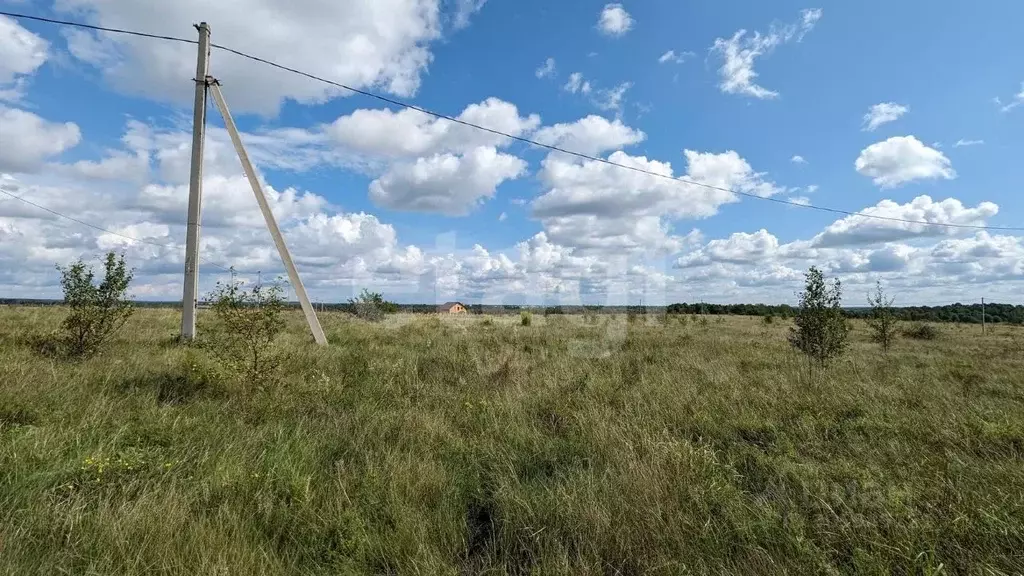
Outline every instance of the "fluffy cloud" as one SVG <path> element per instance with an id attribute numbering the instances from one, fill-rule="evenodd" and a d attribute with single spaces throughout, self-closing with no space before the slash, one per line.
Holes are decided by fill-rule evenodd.
<path id="1" fill-rule="evenodd" d="M 46 60 L 48 56 L 49 43 L 41 37 L 20 26 L 15 20 L 5 16 L 0 16 L 0 101 L 6 100 L 13 101 L 20 99 L 25 78 L 35 72 Z"/>
<path id="2" fill-rule="evenodd" d="M 747 31 L 742 29 L 738 31 L 729 39 L 717 38 L 710 50 L 723 58 L 719 73 L 721 80 L 719 86 L 722 92 L 749 96 L 761 99 L 768 99 L 778 97 L 779 93 L 754 83 L 758 75 L 754 69 L 755 60 L 769 54 L 778 46 L 793 41 L 800 42 L 806 34 L 812 30 L 822 15 L 821 9 L 809 9 L 801 11 L 800 21 L 779 27 L 773 23 L 767 35 L 756 31 L 752 36 L 747 36 Z"/>
<path id="3" fill-rule="evenodd" d="M 386 109 L 361 109 L 335 120 L 325 131 L 341 146 L 360 153 L 389 158 L 424 156 L 447 152 L 460 153 L 483 146 L 504 146 L 510 142 L 509 138 L 437 118 L 408 108 L 397 112 Z M 496 98 L 490 98 L 480 103 L 468 105 L 457 119 L 515 136 L 519 136 L 533 131 L 541 121 L 536 114 L 525 117 L 520 116 L 515 105 Z"/>
<path id="4" fill-rule="evenodd" d="M 974 208 L 965 207 L 959 200 L 951 198 L 938 202 L 932 200 L 929 196 L 922 195 L 905 204 L 899 204 L 891 200 L 884 200 L 873 206 L 865 209 L 860 212 L 880 218 L 848 216 L 831 224 L 810 242 L 815 247 L 828 247 L 888 242 L 918 237 L 946 235 L 956 233 L 956 228 L 941 225 L 948 224 L 974 226 L 983 226 L 987 220 L 998 213 L 998 206 L 990 202 L 982 202 Z M 926 224 L 886 220 L 882 218 L 922 222 Z"/>
<path id="5" fill-rule="evenodd" d="M 776 237 L 762 228 L 757 232 L 749 234 L 741 232 L 732 234 L 729 238 L 709 241 L 706 246 L 687 255 L 677 262 L 678 267 L 684 268 L 709 264 L 715 262 L 720 262 L 737 264 L 754 263 L 774 257 L 778 253 L 779 243 Z"/>
<path id="6" fill-rule="evenodd" d="M 511 138 L 491 133 L 408 109 L 395 112 L 385 109 L 364 110 L 340 118 L 326 128 L 329 138 L 344 149 L 359 155 L 368 155 L 370 164 L 381 163 L 380 176 L 370 185 L 370 198 L 378 205 L 394 209 L 438 213 L 454 216 L 467 214 L 483 200 L 494 196 L 496 187 L 525 173 L 527 164 L 517 157 L 496 151 L 512 142 Z M 532 133 L 541 122 L 537 115 L 521 116 L 514 105 L 495 98 L 468 106 L 457 119 L 514 136 Z"/>
<path id="7" fill-rule="evenodd" d="M 944 240 L 931 249 L 929 254 L 937 272 L 944 275 L 955 274 L 966 280 L 976 282 L 991 282 L 1003 280 L 1024 281 L 1024 236 L 994 235 L 981 231 L 972 237 Z"/>
<path id="8" fill-rule="evenodd" d="M 344 2 L 305 0 L 283 3 L 270 0 L 229 0 L 212 3 L 201 0 L 162 2 L 144 6 L 133 0 L 66 0 L 57 7 L 96 24 L 178 36 L 191 36 L 195 31 L 180 23 L 189 23 L 200 13 L 211 24 L 213 41 L 234 48 L 254 51 L 259 56 L 280 59 L 282 63 L 355 87 L 382 89 L 400 96 L 410 96 L 418 90 L 421 75 L 431 60 L 430 44 L 443 36 L 441 0 L 349 0 Z M 95 41 L 108 47 L 101 52 L 77 50 L 75 54 L 101 69 L 113 85 L 125 91 L 183 104 L 190 101 L 196 49 L 192 46 L 120 36 Z M 305 103 L 317 103 L 333 97 L 346 95 L 345 91 L 214 50 L 211 66 L 225 86 L 229 101 L 236 110 L 274 114 L 286 98 Z M 455 3 L 451 20 L 455 29 L 468 23 L 469 16 L 484 4 L 478 0 L 461 0 Z M 91 59 L 88 54 L 103 54 Z"/>
<path id="9" fill-rule="evenodd" d="M 622 36 L 632 29 L 635 21 L 620 3 L 609 3 L 603 9 L 599 17 L 598 28 L 603 34 L 614 37 L 618 37 Z"/>
<path id="10" fill-rule="evenodd" d="M 862 131 L 873 131 L 881 125 L 897 120 L 909 111 L 909 107 L 891 102 L 874 104 L 864 116 Z"/>
<path id="11" fill-rule="evenodd" d="M 555 59 L 549 57 L 542 66 L 539 67 L 535 72 L 536 78 L 546 78 L 553 77 L 556 72 L 556 64 Z"/>
<path id="12" fill-rule="evenodd" d="M 941 152 L 925 145 L 913 136 L 897 136 L 871 145 L 862 150 L 854 165 L 858 173 L 872 178 L 875 184 L 885 188 L 898 186 L 907 182 L 923 179 L 952 179 L 957 176 L 948 158 Z"/>
<path id="13" fill-rule="evenodd" d="M 643 132 L 625 125 L 618 119 L 610 121 L 603 117 L 595 115 L 591 115 L 571 123 L 561 123 L 539 129 L 532 138 L 540 143 L 558 147 L 588 155 L 595 155 L 639 143 L 647 137 Z"/>
<path id="14" fill-rule="evenodd" d="M 609 161 L 638 169 L 631 170 L 595 161 L 576 162 L 559 154 L 552 154 L 544 161 L 541 178 L 549 190 L 532 203 L 533 215 L 541 220 L 550 238 L 557 243 L 593 251 L 634 250 L 674 251 L 681 245 L 681 239 L 671 234 L 668 219 L 702 218 L 714 215 L 721 205 L 739 200 L 729 189 L 765 196 L 781 192 L 779 188 L 763 179 L 763 174 L 755 173 L 747 162 L 734 151 L 717 154 L 685 150 L 688 168 L 684 177 L 692 183 L 675 180 L 671 164 L 617 151 L 609 156 Z"/>
<path id="15" fill-rule="evenodd" d="M 493 147 L 479 147 L 460 157 L 449 153 L 418 159 L 413 163 L 401 163 L 394 165 L 383 175 L 370 184 L 370 198 L 378 205 L 400 210 L 438 213 L 453 216 L 465 215 L 486 198 L 493 197 L 498 186 L 506 180 L 517 178 L 526 172 L 526 162 L 512 155 L 500 153 Z"/>
<path id="16" fill-rule="evenodd" d="M 790 161 L 795 164 L 806 164 L 807 162 L 802 156 L 798 155 L 794 155 L 791 159 Z"/>
<path id="17" fill-rule="evenodd" d="M 1024 278 L 1024 236 L 995 235 L 982 231 L 969 235 L 962 229 L 881 221 L 858 217 L 848 217 L 835 222 L 813 238 L 783 243 L 765 229 L 750 233 L 735 233 L 725 238 L 711 240 L 702 245 L 693 244 L 675 263 L 681 283 L 699 294 L 714 294 L 716 300 L 731 299 L 757 302 L 759 293 L 769 302 L 786 301 L 780 294 L 791 294 L 800 288 L 803 273 L 811 264 L 820 267 L 826 274 L 840 276 L 848 293 L 858 305 L 863 302 L 855 295 L 868 292 L 876 280 L 882 280 L 891 294 L 898 294 L 902 305 L 935 304 L 969 300 L 963 286 L 983 282 L 987 294 L 997 294 L 996 299 L 1019 302 L 1019 288 Z M 982 223 L 985 216 L 994 214 L 997 208 L 985 202 L 973 209 L 965 207 L 954 198 L 938 203 L 922 197 L 904 206 L 885 201 L 863 212 L 917 219 L 932 222 L 963 223 Z M 930 238 L 937 235 L 946 237 L 937 243 Z"/>
<path id="18" fill-rule="evenodd" d="M 77 125 L 71 122 L 63 123 L 50 122 L 33 113 L 22 110 L 0 106 L 0 142 L 4 143 L 0 148 L 0 172 L 30 172 L 38 170 L 46 159 L 56 156 L 78 144 L 82 136 Z"/>

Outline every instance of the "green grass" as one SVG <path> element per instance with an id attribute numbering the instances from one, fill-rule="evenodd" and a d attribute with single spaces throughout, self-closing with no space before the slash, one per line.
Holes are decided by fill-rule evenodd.
<path id="1" fill-rule="evenodd" d="M 36 353 L 35 337 L 57 327 L 60 309 L 0 308 L 0 572 L 7 574 L 1010 574 L 1024 571 L 1024 328 L 942 326 L 935 341 L 901 340 L 886 358 L 858 325 L 849 354 L 823 372 L 812 372 L 784 341 L 789 322 L 736 317 L 701 324 L 535 316 L 531 326 L 521 326 L 519 317 L 417 318 L 401 315 L 376 326 L 329 313 L 322 320 L 332 346 L 315 348 L 295 312 L 279 345 L 285 354 L 282 383 L 266 391 L 231 382 L 204 350 L 174 344 L 178 315 L 170 310 L 141 310 L 103 355 L 80 363 L 53 361 Z"/>

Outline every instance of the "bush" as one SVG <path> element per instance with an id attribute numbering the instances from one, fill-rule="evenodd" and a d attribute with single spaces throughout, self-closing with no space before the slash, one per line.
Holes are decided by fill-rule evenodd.
<path id="1" fill-rule="evenodd" d="M 764 325 L 772 325 L 774 322 L 774 316 L 770 314 L 768 314 L 763 317 L 762 321 Z"/>
<path id="2" fill-rule="evenodd" d="M 527 311 L 522 311 L 520 314 L 521 326 L 530 326 L 532 321 L 532 314 Z"/>
<path id="3" fill-rule="evenodd" d="M 280 359 L 273 349 L 274 341 L 283 328 L 283 322 L 281 318 L 283 288 L 278 284 L 267 285 L 257 284 L 249 290 L 245 290 L 242 283 L 233 278 L 228 284 L 218 282 L 216 288 L 208 297 L 217 321 L 209 339 L 212 350 L 225 364 L 248 383 L 260 387 L 276 383 Z"/>
<path id="4" fill-rule="evenodd" d="M 884 353 L 888 351 L 897 336 L 898 326 L 898 320 L 895 315 L 893 307 L 894 298 L 887 297 L 880 282 L 876 282 L 876 292 L 874 296 L 868 296 L 868 302 L 871 308 L 871 313 L 866 322 L 872 331 L 872 340 L 882 345 Z"/>
<path id="5" fill-rule="evenodd" d="M 61 284 L 64 295 L 64 302 L 70 309 L 68 316 L 62 321 L 60 333 L 51 349 L 72 356 L 85 356 L 93 354 L 116 332 L 125 324 L 134 311 L 133 305 L 126 293 L 133 277 L 132 271 L 128 269 L 123 255 L 119 256 L 110 251 L 104 259 L 104 279 L 97 285 L 93 284 L 94 274 L 92 267 L 79 260 L 64 268 L 57 266 L 61 274 Z"/>
<path id="6" fill-rule="evenodd" d="M 936 328 L 928 324 L 919 324 L 903 331 L 904 336 L 908 338 L 920 340 L 934 340 L 938 338 L 940 334 Z"/>
<path id="7" fill-rule="evenodd" d="M 359 296 L 348 301 L 352 311 L 358 318 L 372 322 L 378 322 L 383 320 L 386 314 L 396 313 L 398 309 L 398 305 L 392 302 L 387 302 L 379 292 L 371 292 L 367 289 L 363 289 Z"/>
<path id="8" fill-rule="evenodd" d="M 836 278 L 831 286 L 827 286 L 820 270 L 813 265 L 806 275 L 805 290 L 799 294 L 800 303 L 794 327 L 790 329 L 789 341 L 791 345 L 815 360 L 823 366 L 831 359 L 837 357 L 843 353 L 846 347 L 849 327 L 842 314 L 841 303 L 841 282 Z"/>

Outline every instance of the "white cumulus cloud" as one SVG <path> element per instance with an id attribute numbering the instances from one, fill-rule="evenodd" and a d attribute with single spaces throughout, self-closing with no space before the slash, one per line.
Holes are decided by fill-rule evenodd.
<path id="1" fill-rule="evenodd" d="M 0 15 L 0 101 L 18 101 L 23 95 L 24 83 L 27 77 L 34 73 L 48 59 L 49 42 L 19 25 L 14 19 Z"/>
<path id="2" fill-rule="evenodd" d="M 975 226 L 983 226 L 987 219 L 997 214 L 999 209 L 995 203 L 982 202 L 973 208 L 965 207 L 958 199 L 950 198 L 937 202 L 926 195 L 922 195 L 905 204 L 900 204 L 891 200 L 885 200 L 860 212 L 876 217 L 848 216 L 831 224 L 812 240 L 812 245 L 823 247 L 864 244 L 893 241 L 925 236 L 938 236 L 958 233 L 957 228 L 943 225 L 947 224 Z"/>
<path id="3" fill-rule="evenodd" d="M 941 152 L 925 145 L 913 136 L 896 136 L 869 146 L 862 150 L 855 163 L 856 172 L 873 179 L 874 183 L 884 188 L 894 187 L 911 181 L 925 179 L 952 179 L 957 176 L 948 158 Z"/>
<path id="4" fill-rule="evenodd" d="M 348 0 L 341 2 L 318 0 L 275 1 L 271 0 L 182 0 L 141 4 L 135 0 L 67 0 L 57 3 L 58 9 L 94 24 L 178 36 L 195 36 L 190 24 L 201 17 L 211 24 L 213 41 L 356 87 L 383 90 L 406 98 L 418 92 L 421 75 L 432 60 L 431 45 L 444 34 L 442 5 L 453 7 L 449 18 L 455 28 L 463 26 L 483 2 L 472 0 L 444 3 L 440 0 Z M 112 86 L 126 92 L 184 105 L 191 102 L 195 64 L 195 46 L 122 36 L 103 38 L 106 48 L 90 60 L 88 51 L 72 52 L 101 71 Z M 343 90 L 215 50 L 210 65 L 224 85 L 225 95 L 235 110 L 273 115 L 287 98 L 308 105 L 348 94 Z"/>
<path id="5" fill-rule="evenodd" d="M 629 127 L 618 119 L 611 121 L 598 115 L 591 115 L 571 123 L 561 123 L 539 129 L 534 135 L 534 140 L 541 143 L 588 155 L 595 155 L 639 143 L 646 138 L 645 132 Z"/>
<path id="6" fill-rule="evenodd" d="M 453 216 L 462 216 L 471 212 L 481 201 L 494 195 L 497 187 L 504 181 L 522 176 L 527 167 L 526 162 L 512 155 L 500 153 L 493 147 L 479 147 L 461 156 L 448 153 L 418 159 L 414 162 L 394 164 L 385 174 L 370 184 L 370 197 L 377 205 L 400 210 L 437 213 Z"/>
<path id="7" fill-rule="evenodd" d="M 532 202 L 532 214 L 541 221 L 553 242 L 587 251 L 632 251 L 636 250 L 673 251 L 682 245 L 683 240 L 671 232 L 670 220 L 704 218 L 716 214 L 720 205 L 739 201 L 730 189 L 766 197 L 782 191 L 758 173 L 734 150 L 718 154 L 685 150 L 688 170 L 682 176 L 691 183 L 675 180 L 672 164 L 616 151 L 607 158 L 612 162 L 637 168 L 640 172 L 593 161 L 578 162 L 554 152 L 545 159 L 540 177 L 549 190 Z"/>
<path id="8" fill-rule="evenodd" d="M 443 152 L 462 152 L 482 146 L 502 146 L 510 143 L 508 138 L 434 117 L 408 108 L 397 112 L 386 109 L 360 109 L 350 114 L 339 118 L 325 130 L 339 144 L 354 151 L 385 157 L 425 156 Z M 541 123 L 538 115 L 520 116 L 516 106 L 496 98 L 489 98 L 483 102 L 469 105 L 457 118 L 461 120 L 518 137 L 533 130 Z"/>
<path id="9" fill-rule="evenodd" d="M 609 3 L 603 9 L 600 15 L 598 25 L 598 29 L 606 35 L 614 37 L 621 37 L 633 28 L 634 20 L 621 3 Z"/>
<path id="10" fill-rule="evenodd" d="M 48 121 L 31 112 L 0 105 L 0 168 L 0 172 L 30 172 L 38 170 L 47 159 L 56 156 L 78 144 L 81 138 L 79 126 L 71 122 L 61 123 Z"/>

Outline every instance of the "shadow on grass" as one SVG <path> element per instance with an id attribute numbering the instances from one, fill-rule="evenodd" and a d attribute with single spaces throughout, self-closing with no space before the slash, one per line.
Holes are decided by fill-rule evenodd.
<path id="1" fill-rule="evenodd" d="M 149 374 L 131 377 L 121 382 L 117 388 L 123 392 L 150 392 L 154 395 L 157 402 L 162 405 L 180 405 L 202 400 L 224 398 L 227 394 L 227 390 L 220 382 L 212 378 L 194 374 L 189 371 L 175 371 L 164 373 Z"/>

